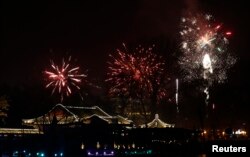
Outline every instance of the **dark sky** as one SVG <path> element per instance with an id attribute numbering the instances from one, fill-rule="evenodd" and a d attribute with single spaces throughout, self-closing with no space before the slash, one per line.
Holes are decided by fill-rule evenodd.
<path id="1" fill-rule="evenodd" d="M 135 44 L 146 43 L 160 45 L 162 51 L 160 52 L 166 59 L 169 64 L 176 64 L 174 58 L 179 51 L 178 46 L 179 41 L 178 30 L 180 17 L 184 15 L 187 10 L 196 11 L 208 12 L 214 15 L 215 19 L 224 23 L 234 33 L 230 41 L 230 51 L 234 53 L 238 57 L 238 61 L 234 68 L 229 72 L 228 81 L 224 84 L 216 88 L 216 100 L 221 106 L 219 113 L 236 120 L 235 124 L 240 124 L 243 122 L 250 122 L 248 114 L 249 110 L 249 67 L 249 35 L 250 21 L 249 23 L 250 12 L 246 1 L 242 0 L 209 0 L 205 1 L 185 0 L 110 0 L 54 1 L 25 1 L 13 2 L 6 0 L 2 0 L 1 5 L 1 40 L 0 63 L 1 70 L 0 81 L 1 94 L 7 94 L 12 99 L 16 99 L 16 107 L 22 111 L 26 108 L 28 113 L 34 110 L 43 110 L 43 106 L 47 101 L 40 95 L 46 95 L 47 90 L 44 90 L 44 78 L 42 71 L 49 66 L 49 59 L 59 60 L 63 57 L 72 56 L 79 65 L 84 69 L 88 69 L 89 77 L 94 82 L 100 83 L 105 77 L 108 55 L 110 53 L 114 53 L 116 49 L 121 47 L 123 42 L 130 44 Z M 173 70 L 173 76 L 179 75 Z"/>

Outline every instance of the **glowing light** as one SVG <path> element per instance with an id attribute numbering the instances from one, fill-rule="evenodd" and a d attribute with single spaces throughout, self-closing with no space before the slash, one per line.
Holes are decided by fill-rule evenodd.
<path id="1" fill-rule="evenodd" d="M 208 72 L 213 73 L 213 70 L 211 60 L 209 54 L 205 54 L 203 60 L 203 67 L 204 69 L 210 71 Z M 206 79 L 207 78 L 206 74 L 204 74 L 204 78 Z"/>
<path id="2" fill-rule="evenodd" d="M 217 25 L 216 28 L 217 30 L 221 28 L 221 25 Z"/>
<path id="3" fill-rule="evenodd" d="M 113 147 L 116 148 L 117 148 L 117 144 L 115 142 Z"/>
<path id="4" fill-rule="evenodd" d="M 114 151 L 108 150 L 103 151 L 99 150 L 101 151 L 93 150 L 91 151 L 93 152 L 89 151 L 88 150 L 87 155 L 90 156 L 114 156 Z"/>
<path id="5" fill-rule="evenodd" d="M 88 76 L 84 74 L 82 74 L 79 72 L 80 68 L 78 67 L 74 67 L 70 64 L 71 58 L 70 56 L 67 63 L 63 60 L 62 59 L 62 64 L 60 67 L 53 62 L 52 60 L 51 63 L 51 70 L 46 70 L 45 73 L 47 75 L 47 79 L 48 83 L 47 82 L 46 88 L 48 88 L 52 87 L 52 95 L 57 90 L 58 92 L 61 96 L 61 101 L 63 101 L 63 98 L 65 95 L 68 96 L 73 93 L 71 88 L 74 87 L 79 90 L 80 88 L 80 84 L 84 78 Z"/>
<path id="6" fill-rule="evenodd" d="M 237 131 L 236 130 L 234 134 L 239 135 L 246 135 L 246 131 L 239 129 Z"/>
<path id="7" fill-rule="evenodd" d="M 132 148 L 135 148 L 136 147 L 134 142 L 132 145 Z"/>
<path id="8" fill-rule="evenodd" d="M 208 54 L 205 54 L 204 58 L 203 59 L 203 65 L 204 69 L 207 69 L 211 67 L 211 62 L 210 58 Z"/>
<path id="9" fill-rule="evenodd" d="M 84 143 L 81 144 L 81 149 L 84 149 L 85 147 Z"/>
<path id="10" fill-rule="evenodd" d="M 232 33 L 230 32 L 226 32 L 226 35 L 232 35 Z"/>
<path id="11" fill-rule="evenodd" d="M 101 148 L 100 147 L 100 143 L 98 141 L 96 145 L 97 149 Z"/>
<path id="12" fill-rule="evenodd" d="M 179 81 L 180 80 L 176 79 L 176 103 L 177 113 L 179 113 L 178 99 L 178 95 L 179 85 Z"/>

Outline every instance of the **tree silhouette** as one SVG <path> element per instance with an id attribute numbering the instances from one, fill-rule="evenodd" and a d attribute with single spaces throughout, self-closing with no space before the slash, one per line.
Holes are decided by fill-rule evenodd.
<path id="1" fill-rule="evenodd" d="M 8 116 L 9 105 L 7 99 L 7 97 L 5 96 L 1 96 L 0 99 L 0 126 L 4 126 L 6 123 L 6 119 Z"/>

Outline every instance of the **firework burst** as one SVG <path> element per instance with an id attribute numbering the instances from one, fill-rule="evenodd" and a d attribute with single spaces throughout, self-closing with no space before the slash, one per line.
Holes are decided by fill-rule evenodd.
<path id="1" fill-rule="evenodd" d="M 67 62 L 65 62 L 63 58 L 61 66 L 57 65 L 52 61 L 51 62 L 51 70 L 45 70 L 46 77 L 48 81 L 47 85 L 46 83 L 46 88 L 52 88 L 52 94 L 53 94 L 57 91 L 61 96 L 61 101 L 63 101 L 64 96 L 70 96 L 68 95 L 72 94 L 72 88 L 80 89 L 80 85 L 83 79 L 87 77 L 87 75 L 79 73 L 80 69 L 79 67 L 74 67 L 70 64 L 71 58 L 70 56 Z"/>
<path id="2" fill-rule="evenodd" d="M 166 91 L 163 89 L 159 89 L 160 84 L 161 80 L 160 77 L 163 73 L 165 64 L 162 60 L 162 58 L 157 56 L 156 54 L 152 53 L 152 47 L 146 49 L 140 46 L 135 49 L 133 53 L 129 52 L 124 44 L 124 51 L 118 49 L 116 57 L 110 55 L 113 61 L 108 63 L 109 65 L 108 70 L 109 68 L 107 83 L 108 81 L 111 85 L 109 92 L 112 96 L 119 96 L 123 95 L 132 98 L 138 98 L 142 99 L 150 97 L 155 91 L 156 85 L 158 89 L 157 92 L 157 99 L 160 99 L 166 95 Z"/>
<path id="3" fill-rule="evenodd" d="M 206 96 L 205 101 L 206 106 L 208 106 L 210 97 L 209 90 L 210 86 L 214 83 L 223 83 L 227 78 L 226 71 L 236 63 L 236 59 L 226 51 L 229 43 L 228 40 L 232 33 L 229 31 L 224 31 L 221 24 L 216 24 L 216 23 L 211 15 L 200 15 L 198 16 L 189 18 L 189 17 L 181 19 L 181 30 L 180 32 L 182 41 L 181 45 L 181 49 L 183 53 L 182 57 L 180 57 L 179 64 L 180 64 L 184 74 L 184 80 L 189 82 L 201 79 L 205 81 L 205 87 L 203 91 Z M 208 113 L 206 113 L 206 117 L 208 117 Z"/>
<path id="4" fill-rule="evenodd" d="M 179 62 L 184 73 L 185 80 L 189 82 L 198 79 L 204 79 L 210 82 L 210 83 L 215 82 L 221 83 L 225 81 L 227 77 L 226 72 L 230 68 L 235 64 L 236 60 L 233 56 L 227 53 L 227 48 L 229 43 L 228 40 L 232 33 L 229 31 L 224 31 L 222 25 L 223 24 L 217 24 L 211 15 L 201 15 L 189 18 L 183 17 L 181 20 L 181 30 L 180 32 L 182 41 L 181 45 L 181 49 L 183 52 L 183 54 L 179 61 Z"/>

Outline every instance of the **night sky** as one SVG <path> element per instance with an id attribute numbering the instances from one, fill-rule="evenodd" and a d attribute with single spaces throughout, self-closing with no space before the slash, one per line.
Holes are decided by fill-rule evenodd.
<path id="1" fill-rule="evenodd" d="M 179 23 L 181 17 L 186 15 L 187 11 L 196 12 L 211 13 L 217 21 L 221 21 L 228 28 L 233 32 L 230 42 L 229 48 L 230 52 L 237 56 L 238 60 L 236 64 L 228 73 L 228 79 L 226 83 L 213 88 L 213 97 L 214 101 L 218 107 L 218 115 L 222 125 L 229 126 L 227 125 L 242 126 L 242 122 L 250 126 L 249 109 L 249 65 L 249 35 L 250 21 L 249 23 L 250 12 L 246 1 L 232 0 L 209 0 L 205 1 L 193 0 L 108 0 L 56 1 L 44 2 L 46 1 L 25 1 L 13 2 L 6 0 L 2 0 L 1 5 L 1 39 L 0 62 L 1 71 L 0 80 L 0 94 L 7 96 L 12 106 L 11 110 L 12 124 L 17 119 L 42 114 L 54 105 L 55 102 L 50 94 L 51 90 L 43 89 L 45 85 L 43 71 L 49 67 L 50 59 L 60 61 L 62 57 L 72 56 L 74 62 L 80 66 L 83 70 L 88 70 L 89 79 L 103 88 L 90 90 L 90 94 L 93 99 L 102 99 L 105 95 L 105 74 L 107 71 L 107 66 L 108 54 L 114 53 L 117 48 L 121 48 L 123 43 L 130 45 L 144 44 L 149 45 L 155 44 L 158 49 L 158 53 L 164 57 L 170 69 L 171 76 L 173 80 L 177 77 L 182 76 L 173 68 L 177 66 L 177 58 L 180 53 Z M 188 91 L 192 90 L 182 82 L 180 87 L 185 87 L 182 92 L 183 102 L 180 102 L 183 118 L 191 122 L 189 126 L 191 127 L 196 115 L 191 114 L 195 112 L 195 101 L 186 101 L 187 97 L 191 97 Z M 172 118 L 167 115 L 165 119 Z M 170 107 L 171 112 L 170 115 L 174 112 Z"/>

